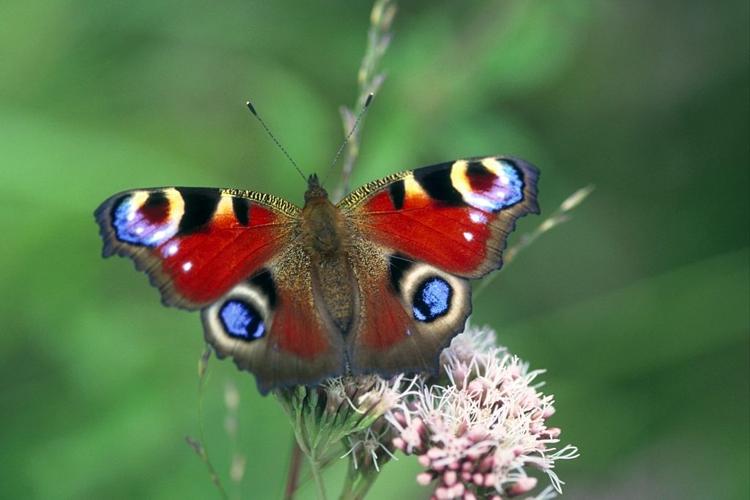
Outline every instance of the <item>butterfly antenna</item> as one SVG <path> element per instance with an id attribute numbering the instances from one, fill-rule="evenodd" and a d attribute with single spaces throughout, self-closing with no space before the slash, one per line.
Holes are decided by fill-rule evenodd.
<path id="1" fill-rule="evenodd" d="M 249 110 L 257 119 L 260 123 L 266 132 L 276 145 L 282 152 L 292 164 L 305 181 L 307 183 L 307 178 L 287 151 L 281 144 L 271 131 L 264 121 L 257 112 L 251 101 L 247 100 L 246 105 Z"/>
<path id="2" fill-rule="evenodd" d="M 330 176 L 330 172 L 332 171 L 339 159 L 344 149 L 357 129 L 361 119 L 367 110 L 374 97 L 374 93 L 369 93 L 362 108 L 358 114 L 350 130 L 346 136 L 343 142 L 338 149 L 331 164 L 326 180 Z"/>

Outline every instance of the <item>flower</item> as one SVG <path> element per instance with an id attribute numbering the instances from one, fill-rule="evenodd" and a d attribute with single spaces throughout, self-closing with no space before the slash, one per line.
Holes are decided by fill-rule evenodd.
<path id="1" fill-rule="evenodd" d="M 380 472 L 380 462 L 383 458 L 390 459 L 396 459 L 392 452 L 392 447 L 388 447 L 388 442 L 385 438 L 389 435 L 390 428 L 386 426 L 377 425 L 384 421 L 378 419 L 373 426 L 361 433 L 348 436 L 350 448 L 341 458 L 351 456 L 353 469 L 358 469 L 361 467 L 370 467 L 374 468 L 376 472 Z M 377 431 L 373 429 L 377 427 L 385 427 Z"/>
<path id="2" fill-rule="evenodd" d="M 553 396 L 542 394 L 534 382 L 543 370 L 530 371 L 527 364 L 494 343 L 494 332 L 490 329 L 469 327 L 466 332 L 456 337 L 440 357 L 445 373 L 445 383 L 441 384 L 419 377 L 415 378 L 416 387 L 411 396 L 403 398 L 385 416 L 395 430 L 394 447 L 407 454 L 416 455 L 425 470 L 416 477 L 423 486 L 437 482 L 432 499 L 447 499 L 506 498 L 528 493 L 537 486 L 538 480 L 527 474 L 527 467 L 545 472 L 553 489 L 560 493 L 562 483 L 554 471 L 555 461 L 578 457 L 578 448 L 569 445 L 558 450 L 553 446 L 559 442 L 560 429 L 546 426 L 546 420 L 554 414 Z M 553 492 L 547 487 L 541 495 L 548 498 Z"/>

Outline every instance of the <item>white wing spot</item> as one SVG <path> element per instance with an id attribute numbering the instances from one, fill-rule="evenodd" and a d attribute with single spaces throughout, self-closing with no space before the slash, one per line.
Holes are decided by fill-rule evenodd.
<path id="1" fill-rule="evenodd" d="M 188 272 L 193 266 L 192 262 L 189 261 L 182 264 L 182 268 L 184 272 Z"/>
<path id="2" fill-rule="evenodd" d="M 482 212 L 476 211 L 471 211 L 470 214 L 470 218 L 472 222 L 480 224 L 483 224 L 487 222 L 487 217 Z"/>
<path id="3" fill-rule="evenodd" d="M 463 234 L 464 238 L 468 241 L 472 241 L 474 237 L 473 233 L 469 232 L 464 232 Z"/>

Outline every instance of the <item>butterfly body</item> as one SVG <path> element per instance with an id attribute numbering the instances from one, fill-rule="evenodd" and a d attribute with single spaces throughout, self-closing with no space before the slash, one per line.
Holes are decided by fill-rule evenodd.
<path id="1" fill-rule="evenodd" d="M 316 176 L 311 176 L 308 182 L 308 189 L 305 195 L 305 203 L 300 221 L 304 249 L 309 255 L 311 267 L 311 282 L 313 294 L 320 306 L 321 313 L 329 317 L 329 323 L 343 335 L 349 333 L 356 310 L 356 284 L 352 270 L 353 228 L 340 211 L 329 199 L 327 193 L 319 184 Z"/>
<path id="2" fill-rule="evenodd" d="M 231 356 L 239 367 L 254 373 L 262 393 L 279 386 L 315 383 L 330 375 L 435 371 L 440 350 L 462 329 L 471 310 L 469 279 L 477 278 L 501 266 L 501 253 L 518 217 L 538 210 L 536 203 L 536 169 L 522 160 L 500 157 L 460 160 L 395 174 L 363 186 L 335 205 L 313 175 L 309 178 L 303 209 L 278 198 L 251 191 L 199 188 L 161 188 L 129 191 L 112 196 L 97 209 L 96 216 L 104 242 L 104 255 L 120 254 L 132 258 L 138 268 L 146 271 L 167 305 L 201 310 L 205 336 L 219 357 Z"/>

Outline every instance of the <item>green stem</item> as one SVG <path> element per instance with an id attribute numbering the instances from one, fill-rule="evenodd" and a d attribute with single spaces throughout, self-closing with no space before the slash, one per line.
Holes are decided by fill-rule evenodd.
<path id="1" fill-rule="evenodd" d="M 354 477 L 349 476 L 340 496 L 340 500 L 360 500 L 364 499 L 367 493 L 374 483 L 377 475 L 373 473 L 369 473 L 361 474 L 357 472 Z"/>
<path id="2" fill-rule="evenodd" d="M 568 197 L 552 215 L 546 219 L 533 230 L 520 236 L 517 243 L 504 250 L 503 255 L 503 267 L 506 268 L 515 259 L 518 254 L 537 240 L 542 235 L 557 226 L 570 220 L 568 213 L 584 201 L 593 190 L 593 185 L 590 185 L 578 190 Z M 474 288 L 473 296 L 476 300 L 482 293 L 500 273 L 495 273 L 484 279 L 478 286 Z"/>
<path id="3" fill-rule="evenodd" d="M 356 481 L 358 476 L 358 472 L 354 465 L 354 461 L 352 456 L 349 456 L 348 464 L 348 468 L 346 478 L 342 490 L 340 494 L 340 500 L 349 500 L 353 498 L 354 485 Z"/>
<path id="4" fill-rule="evenodd" d="M 355 488 L 353 500 L 357 500 L 364 499 L 366 495 L 374 483 L 374 482 L 377 477 L 377 475 L 373 473 L 369 473 L 361 476 Z"/>
<path id="5" fill-rule="evenodd" d="M 303 454 L 302 450 L 297 442 L 296 435 L 292 442 L 292 448 L 290 456 L 289 469 L 287 475 L 287 480 L 284 492 L 284 500 L 293 500 L 296 491 L 299 483 L 300 468 L 301 468 Z"/>
<path id="6" fill-rule="evenodd" d="M 311 455 L 309 457 L 311 472 L 317 488 L 318 498 L 320 500 L 326 500 L 327 496 L 325 490 L 321 467 L 318 459 Z"/>
<path id="7" fill-rule="evenodd" d="M 355 468 L 354 453 L 349 456 L 347 476 L 339 498 L 341 500 L 362 500 L 370 489 L 377 477 L 377 472 L 369 468 L 363 463 L 359 468 Z"/>
<path id="8" fill-rule="evenodd" d="M 341 107 L 344 135 L 352 131 L 344 155 L 339 184 L 333 193 L 332 199 L 336 202 L 340 201 L 350 190 L 350 180 L 354 167 L 359 155 L 361 134 L 364 124 L 364 117 L 362 117 L 358 130 L 353 130 L 355 116 L 364 106 L 369 94 L 377 94 L 385 78 L 384 74 L 377 72 L 379 64 L 389 45 L 391 34 L 390 30 L 396 11 L 395 1 L 389 0 L 375 0 L 371 13 L 369 30 L 367 38 L 367 47 L 358 72 L 358 84 L 359 94 L 352 109 Z"/>

